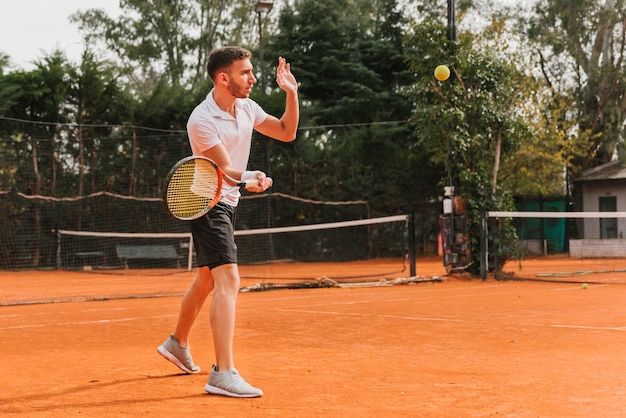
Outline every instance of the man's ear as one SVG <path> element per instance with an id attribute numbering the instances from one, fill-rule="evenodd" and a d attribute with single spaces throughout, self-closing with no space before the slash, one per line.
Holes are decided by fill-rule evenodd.
<path id="1" fill-rule="evenodd" d="M 227 73 L 221 72 L 220 72 L 217 77 L 217 82 L 220 84 L 227 85 L 229 81 L 229 76 Z"/>

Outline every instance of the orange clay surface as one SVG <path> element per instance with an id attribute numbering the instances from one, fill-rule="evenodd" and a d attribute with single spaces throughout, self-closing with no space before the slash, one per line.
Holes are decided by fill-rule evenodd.
<path id="1" fill-rule="evenodd" d="M 156 353 L 156 347 L 173 331 L 181 296 L 5 306 L 0 306 L 0 333 L 2 340 L 0 363 L 0 416 L 57 417 L 345 417 L 626 417 L 626 284 L 591 284 L 584 290 L 580 284 L 481 280 L 444 277 L 442 281 L 396 286 L 277 290 L 239 294 L 235 344 L 236 364 L 243 377 L 266 392 L 261 399 L 237 399 L 208 395 L 203 390 L 214 357 L 206 303 L 192 334 L 192 354 L 202 373 L 186 376 Z M 419 267 L 418 274 L 443 275 L 441 263 Z M 194 276 L 188 272 L 182 279 L 182 290 Z"/>

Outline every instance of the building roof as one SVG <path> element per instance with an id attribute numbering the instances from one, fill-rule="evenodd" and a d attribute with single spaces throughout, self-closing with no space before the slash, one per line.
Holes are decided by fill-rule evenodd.
<path id="1" fill-rule="evenodd" d="M 622 180 L 626 179 L 626 167 L 619 161 L 613 161 L 584 171 L 579 178 L 578 176 L 574 181 L 580 181 L 578 182 L 587 181 L 610 180 Z"/>

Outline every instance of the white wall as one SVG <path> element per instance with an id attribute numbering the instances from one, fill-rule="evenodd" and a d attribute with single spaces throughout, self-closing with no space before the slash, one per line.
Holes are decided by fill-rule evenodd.
<path id="1" fill-rule="evenodd" d="M 602 181 L 584 182 L 582 187 L 583 195 L 583 212 L 599 212 L 599 197 L 616 197 L 617 207 L 617 211 L 626 211 L 626 181 L 617 181 Z M 599 219 L 584 219 L 584 223 L 585 239 L 600 239 L 600 234 Z M 618 218 L 618 229 L 617 234 L 618 238 L 626 238 L 626 218 Z"/>

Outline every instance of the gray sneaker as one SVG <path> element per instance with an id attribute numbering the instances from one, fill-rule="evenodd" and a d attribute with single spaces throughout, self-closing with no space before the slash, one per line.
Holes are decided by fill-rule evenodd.
<path id="1" fill-rule="evenodd" d="M 213 365 L 213 367 L 209 377 L 208 382 L 205 386 L 205 391 L 211 394 L 243 398 L 261 397 L 263 395 L 263 391 L 248 384 L 239 374 L 237 370 L 233 368 L 222 372 L 219 371 L 216 365 Z"/>
<path id="2" fill-rule="evenodd" d="M 160 346 L 156 350 L 165 358 L 177 366 L 186 373 L 191 374 L 199 373 L 201 369 L 194 364 L 190 351 L 190 347 L 188 346 L 182 347 L 176 339 L 173 334 Z"/>

